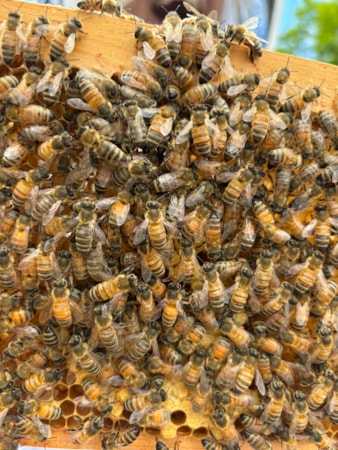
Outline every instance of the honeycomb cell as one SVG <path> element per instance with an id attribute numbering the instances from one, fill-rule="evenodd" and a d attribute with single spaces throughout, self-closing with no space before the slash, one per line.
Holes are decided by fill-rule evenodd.
<path id="1" fill-rule="evenodd" d="M 61 401 L 69 397 L 69 389 L 66 385 L 62 383 L 63 384 L 59 383 L 61 384 L 57 384 L 54 389 L 54 399 L 58 401 Z"/>
<path id="2" fill-rule="evenodd" d="M 171 422 L 176 425 L 181 425 L 185 423 L 186 421 L 186 414 L 185 412 L 180 410 L 176 410 L 171 413 Z"/>
<path id="3" fill-rule="evenodd" d="M 75 405 L 73 401 L 69 400 L 64 400 L 60 405 L 61 409 L 62 407 L 63 416 L 67 417 L 73 414 L 75 409 Z"/>

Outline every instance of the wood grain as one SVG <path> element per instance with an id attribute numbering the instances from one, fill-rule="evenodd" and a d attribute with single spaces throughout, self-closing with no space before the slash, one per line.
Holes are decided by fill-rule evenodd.
<path id="1" fill-rule="evenodd" d="M 138 24 L 133 20 L 121 19 L 105 15 L 48 5 L 48 7 L 35 3 L 26 3 L 15 0 L 2 0 L 0 11 L 0 22 L 6 18 L 8 11 L 18 11 L 26 23 L 41 14 L 46 16 L 53 27 L 57 25 L 68 18 L 75 17 L 82 21 L 82 28 L 84 32 L 80 36 L 73 53 L 67 58 L 72 65 L 95 69 L 110 75 L 134 68 L 132 58 L 136 53 L 134 32 Z M 235 70 L 258 73 L 263 77 L 271 76 L 276 70 L 287 65 L 291 73 L 290 81 L 302 89 L 315 85 L 320 86 L 322 94 L 314 106 L 314 110 L 325 108 L 338 111 L 338 89 L 337 85 L 338 73 L 338 67 L 333 65 L 270 51 L 264 51 L 263 57 L 256 59 L 254 64 L 249 60 L 246 47 L 233 45 L 231 51 L 231 59 Z M 47 58 L 49 45 L 53 32 L 53 28 L 42 45 L 42 56 Z"/>
<path id="2" fill-rule="evenodd" d="M 74 51 L 68 58 L 72 65 L 98 70 L 111 76 L 124 70 L 133 68 L 132 58 L 136 53 L 134 34 L 137 23 L 131 20 L 120 19 L 104 15 L 51 6 L 47 7 L 36 3 L 25 3 L 14 0 L 1 0 L 0 21 L 4 21 L 9 11 L 19 11 L 25 24 L 41 14 L 46 16 L 54 28 L 64 20 L 75 16 L 82 21 L 83 29 Z M 247 49 L 243 47 L 233 46 L 231 50 L 231 61 L 236 70 L 259 73 L 263 77 L 268 77 L 278 69 L 287 65 L 292 74 L 290 80 L 301 89 L 314 85 L 320 86 L 322 94 L 314 106 L 316 110 L 323 108 L 338 110 L 338 91 L 337 87 L 338 67 L 323 63 L 269 51 L 265 51 L 263 57 L 256 60 L 254 64 L 247 57 Z M 37 444 L 25 439 L 21 441 L 21 445 L 30 445 L 35 447 L 72 449 L 80 447 L 72 444 L 69 431 L 53 429 L 53 437 L 45 443 Z M 155 449 L 155 436 L 143 434 L 135 443 L 127 448 L 141 450 Z M 188 436 L 179 436 L 179 450 L 199 450 L 203 448 L 199 439 Z M 97 436 L 90 441 L 83 448 L 90 450 L 99 450 L 101 446 L 101 437 Z M 42 45 L 42 56 L 47 59 L 49 47 L 53 32 L 53 28 Z M 302 441 L 298 444 L 298 449 L 305 448 L 311 450 L 316 448 L 315 444 Z M 171 450 L 175 447 L 176 440 L 167 440 L 167 444 Z M 274 442 L 273 449 L 280 449 L 282 444 Z M 241 449 L 249 449 L 248 445 L 241 444 Z"/>

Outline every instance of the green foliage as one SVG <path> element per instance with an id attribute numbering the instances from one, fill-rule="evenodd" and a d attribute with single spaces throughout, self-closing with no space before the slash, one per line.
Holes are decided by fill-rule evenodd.
<path id="1" fill-rule="evenodd" d="M 338 9 L 336 1 L 319 2 L 315 0 L 303 0 L 303 5 L 297 9 L 295 14 L 298 22 L 296 28 L 291 29 L 280 38 L 280 46 L 277 51 L 283 52 L 299 56 L 306 56 L 311 55 L 314 59 L 325 62 L 338 65 Z"/>

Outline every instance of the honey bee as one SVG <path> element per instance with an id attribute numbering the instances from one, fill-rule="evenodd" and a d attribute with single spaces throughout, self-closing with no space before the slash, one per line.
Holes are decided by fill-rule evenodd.
<path id="1" fill-rule="evenodd" d="M 111 433 L 103 438 L 101 443 L 103 450 L 112 450 L 117 447 L 122 446 L 126 446 L 131 444 L 137 439 L 141 432 L 140 428 L 129 428 L 126 432 L 122 433 L 119 432 L 115 433 Z"/>
<path id="2" fill-rule="evenodd" d="M 30 231 L 32 223 L 32 220 L 30 215 L 24 212 L 19 215 L 15 224 L 13 232 L 10 238 L 10 245 L 13 249 L 16 254 L 21 254 L 25 253 L 28 247 L 29 243 L 30 235 Z"/>
<path id="3" fill-rule="evenodd" d="M 13 75 L 5 75 L 7 76 L 0 77 L 0 98 L 2 99 L 6 99 L 11 90 L 12 89 L 16 87 L 19 83 L 19 81 L 17 77 Z"/>
<path id="4" fill-rule="evenodd" d="M 231 204 L 238 200 L 242 194 L 244 190 L 252 180 L 255 174 L 255 170 L 254 166 L 250 165 L 248 167 L 240 170 L 237 174 L 229 183 L 224 190 L 222 196 L 223 201 L 227 204 Z"/>
<path id="5" fill-rule="evenodd" d="M 238 347 L 243 349 L 247 347 L 252 339 L 252 337 L 248 331 L 247 331 L 241 326 L 236 325 L 234 321 L 229 318 L 227 318 L 220 322 L 220 327 L 221 333 L 227 337 Z"/>
<path id="6" fill-rule="evenodd" d="M 189 70 L 192 64 L 194 60 L 195 48 L 197 40 L 197 33 L 195 25 L 193 23 L 183 22 L 181 41 L 179 52 L 177 57 L 177 61 L 179 65 Z"/>
<path id="7" fill-rule="evenodd" d="M 280 69 L 274 74 L 265 94 L 267 102 L 269 103 L 270 108 L 276 111 L 279 105 L 284 98 L 284 92 L 285 86 L 288 81 L 290 76 L 290 72 L 287 67 L 285 67 Z"/>
<path id="8" fill-rule="evenodd" d="M 216 97 L 217 93 L 217 87 L 210 83 L 203 83 L 205 84 L 193 86 L 190 88 L 182 95 L 181 100 L 182 105 L 188 107 L 192 107 L 195 105 L 202 105 L 212 100 Z"/>
<path id="9" fill-rule="evenodd" d="M 71 134 L 67 132 L 64 132 L 60 135 L 56 135 L 47 140 L 39 145 L 37 153 L 40 159 L 44 161 L 49 161 L 58 154 L 62 152 L 71 148 L 74 142 L 74 139 Z"/>
<path id="10" fill-rule="evenodd" d="M 81 336 L 73 334 L 70 339 L 68 343 L 71 349 L 71 364 L 70 369 L 67 374 L 67 380 L 72 381 L 76 373 L 75 371 L 77 367 L 81 370 L 85 371 L 91 375 L 97 375 L 101 373 L 102 368 L 98 358 L 96 354 L 91 351 L 88 344 L 82 340 Z"/>
<path id="11" fill-rule="evenodd" d="M 127 185 L 127 183 L 135 183 L 139 179 L 146 176 L 150 174 L 152 170 L 152 163 L 146 158 L 133 160 L 125 166 L 121 165 L 114 170 L 112 176 L 112 184 L 117 187 L 121 187 Z"/>
<path id="12" fill-rule="evenodd" d="M 267 249 L 263 249 L 252 280 L 254 292 L 258 295 L 263 295 L 269 288 L 278 286 L 279 281 L 274 269 L 273 254 L 271 250 Z"/>
<path id="13" fill-rule="evenodd" d="M 265 202 L 254 198 L 252 204 L 252 208 L 255 216 L 259 224 L 263 230 L 266 238 L 274 241 L 279 243 L 286 242 L 291 238 L 290 234 L 283 230 L 277 227 L 275 222 L 274 217 L 271 211 Z"/>
<path id="14" fill-rule="evenodd" d="M 327 450 L 334 450 L 335 446 L 335 443 L 333 439 L 331 439 L 321 427 L 317 427 L 315 428 L 309 428 L 305 430 L 306 435 L 309 436 L 309 439 L 314 442 L 318 449 Z"/>
<path id="15" fill-rule="evenodd" d="M 245 307 L 247 303 L 249 296 L 249 290 L 251 281 L 253 274 L 252 270 L 247 266 L 243 266 L 240 270 L 235 280 L 235 283 L 227 289 L 225 293 L 226 297 L 225 303 L 229 303 L 230 311 L 237 313 L 242 311 Z"/>
<path id="16" fill-rule="evenodd" d="M 54 383 L 58 381 L 62 378 L 63 374 L 63 370 L 57 368 L 55 369 L 50 368 L 46 368 L 30 375 L 23 381 L 22 387 L 23 391 L 30 394 L 37 395 L 43 391 L 48 389 Z"/>
<path id="17" fill-rule="evenodd" d="M 206 356 L 206 352 L 201 346 L 195 350 L 191 356 L 189 361 L 183 368 L 183 373 L 182 377 L 184 385 L 187 389 L 195 389 L 201 378 L 202 374 L 204 370 L 204 363 Z"/>
<path id="18" fill-rule="evenodd" d="M 211 52 L 204 57 L 201 64 L 201 69 L 199 73 L 199 84 L 210 82 L 217 75 L 222 68 L 224 64 L 231 64 L 229 59 L 227 60 L 229 52 L 230 45 L 225 41 L 221 42 L 221 41 L 216 44 L 213 52 Z"/>
<path id="19" fill-rule="evenodd" d="M 146 204 L 145 220 L 136 228 L 134 238 L 134 244 L 137 245 L 144 241 L 148 234 L 150 244 L 157 250 L 161 250 L 165 248 L 168 242 L 168 233 L 174 233 L 175 231 L 170 222 L 166 220 L 158 202 L 151 201 Z"/>
<path id="20" fill-rule="evenodd" d="M 29 104 L 33 99 L 39 80 L 40 80 L 41 70 L 37 68 L 32 67 L 24 74 L 20 82 L 17 86 L 10 90 L 9 94 L 7 99 L 8 103 L 21 106 L 25 106 Z"/>
<path id="21" fill-rule="evenodd" d="M 338 164 L 331 164 L 333 165 L 329 165 L 323 169 L 321 171 L 317 176 L 316 178 L 316 182 L 320 187 L 330 184 L 336 184 L 337 180 L 337 178 Z"/>
<path id="22" fill-rule="evenodd" d="M 172 172 L 165 173 L 157 177 L 153 182 L 153 186 L 156 192 L 170 192 L 178 189 L 184 186 L 196 186 L 197 182 L 199 178 L 195 170 L 189 168 L 185 168 Z"/>
<path id="23" fill-rule="evenodd" d="M 276 313 L 288 303 L 292 295 L 293 290 L 291 285 L 286 282 L 282 282 L 276 293 L 271 300 L 267 301 L 264 305 L 262 309 L 262 314 L 268 316 Z"/>
<path id="24" fill-rule="evenodd" d="M 98 302 L 106 301 L 110 299 L 117 298 L 122 294 L 127 293 L 130 288 L 133 276 L 132 274 L 128 276 L 124 274 L 120 274 L 110 279 L 101 282 L 90 288 L 87 293 L 88 297 L 91 301 Z"/>
<path id="25" fill-rule="evenodd" d="M 184 355 L 190 355 L 196 350 L 198 345 L 204 337 L 206 329 L 200 324 L 196 322 L 191 328 L 184 336 L 184 337 L 179 340 L 178 345 L 178 351 Z"/>
<path id="26" fill-rule="evenodd" d="M 156 148 L 160 146 L 165 138 L 170 134 L 173 126 L 174 121 L 177 115 L 177 108 L 173 105 L 169 104 L 160 108 L 159 112 L 153 116 L 147 132 L 147 136 L 146 141 L 147 148 Z"/>
<path id="27" fill-rule="evenodd" d="M 182 309 L 181 304 L 182 297 L 180 291 L 182 286 L 178 283 L 172 282 L 168 284 L 166 295 L 164 301 L 164 307 L 162 313 L 162 324 L 164 328 L 168 328 L 172 327 L 175 323 L 179 314 L 182 313 Z"/>
<path id="28" fill-rule="evenodd" d="M 8 248 L 2 245 L 0 247 L 0 284 L 3 289 L 13 289 L 19 282 L 18 276 L 16 272 L 10 252 Z"/>
<path id="29" fill-rule="evenodd" d="M 161 313 L 159 309 L 156 307 L 152 292 L 149 285 L 143 282 L 140 282 L 137 287 L 137 300 L 140 305 L 139 311 L 140 317 L 143 322 L 148 323 L 159 318 Z"/>
<path id="30" fill-rule="evenodd" d="M 196 253 L 192 242 L 183 238 L 180 253 L 180 259 L 178 264 L 173 273 L 172 278 L 175 281 L 183 282 L 186 284 L 193 282 L 193 280 L 197 280 L 202 278 L 202 270 L 196 255 Z"/>
<path id="31" fill-rule="evenodd" d="M 326 252 L 332 242 L 332 237 L 333 239 L 331 228 L 337 225 L 336 220 L 329 216 L 327 205 L 320 204 L 315 206 L 315 218 L 309 223 L 305 226 L 302 235 L 302 237 L 310 238 L 312 235 L 314 239 L 314 245 L 318 250 L 322 252 Z"/>
<path id="32" fill-rule="evenodd" d="M 26 44 L 26 41 L 23 30 L 21 26 L 21 15 L 17 12 L 9 12 L 6 20 L 2 23 L 1 28 L 1 49 L 2 61 L 9 66 L 14 62 L 16 55 L 21 54 L 22 50 Z"/>
<path id="33" fill-rule="evenodd" d="M 39 81 L 36 87 L 36 92 L 43 92 L 43 101 L 46 106 L 49 107 L 53 106 L 58 100 L 61 92 L 61 89 L 64 83 L 68 76 L 69 64 L 66 60 L 60 59 L 52 62 L 48 69 Z"/>
<path id="34" fill-rule="evenodd" d="M 206 450 L 223 450 L 224 448 L 224 446 L 214 440 L 206 438 L 205 438 L 201 440 L 201 442 L 203 446 Z"/>
<path id="35" fill-rule="evenodd" d="M 204 230 L 205 225 L 207 220 L 211 213 L 210 207 L 207 202 L 203 202 L 195 208 L 192 213 L 187 214 L 184 218 L 183 225 L 181 230 L 184 237 L 189 240 L 193 242 L 198 243 L 203 240 Z"/>
<path id="36" fill-rule="evenodd" d="M 315 251 L 312 255 L 308 257 L 303 265 L 296 265 L 290 268 L 289 273 L 294 274 L 298 274 L 295 279 L 294 283 L 294 287 L 297 292 L 303 293 L 308 292 L 315 284 L 318 277 L 322 277 L 322 270 L 324 255 L 318 251 Z"/>
<path id="37" fill-rule="evenodd" d="M 136 100 L 129 100 L 123 103 L 124 115 L 126 119 L 128 128 L 127 130 L 127 134 L 132 144 L 140 148 L 144 148 L 146 144 L 147 129 L 142 113 L 141 109 L 138 104 Z"/>
<path id="38" fill-rule="evenodd" d="M 18 413 L 25 416 L 29 417 L 33 417 L 37 415 L 39 419 L 52 420 L 56 420 L 61 417 L 62 413 L 62 409 L 56 402 L 48 403 L 39 403 L 36 399 L 32 397 L 33 398 L 27 398 L 19 403 L 18 409 Z"/>
<path id="39" fill-rule="evenodd" d="M 163 21 L 162 25 L 163 31 L 165 38 L 166 43 L 170 56 L 172 60 L 176 59 L 179 53 L 182 39 L 183 25 L 182 21 L 179 15 L 176 11 L 169 11 L 166 15 Z"/>
<path id="40" fill-rule="evenodd" d="M 150 406 L 153 407 L 157 407 L 166 400 L 166 394 L 163 389 L 159 390 L 153 389 L 147 392 L 141 393 L 133 394 L 127 398 L 124 402 L 124 409 L 131 412 L 144 409 Z"/>
<path id="41" fill-rule="evenodd" d="M 80 307 L 70 298 L 70 290 L 67 286 L 67 282 L 65 279 L 61 278 L 53 281 L 53 286 L 49 300 L 40 314 L 39 319 L 41 323 L 43 323 L 49 320 L 51 313 L 60 327 L 69 327 L 73 322 L 81 319 L 82 315 Z"/>
<path id="42" fill-rule="evenodd" d="M 301 112 L 301 116 L 303 120 L 309 120 L 311 112 L 312 104 L 320 95 L 320 91 L 317 86 L 313 86 L 313 87 L 305 89 L 303 92 L 296 95 L 287 100 L 280 108 L 279 111 L 284 112 L 295 114 Z"/>
<path id="43" fill-rule="evenodd" d="M 191 408 L 194 413 L 203 413 L 207 407 L 208 401 L 211 395 L 212 389 L 212 380 L 206 376 L 204 371 L 202 370 L 200 380 L 196 386 L 196 391 L 193 395 L 191 401 Z"/>
<path id="44" fill-rule="evenodd" d="M 119 76 L 120 81 L 124 84 L 132 88 L 134 88 L 142 92 L 157 101 L 160 100 L 163 94 L 163 91 L 160 84 L 151 76 L 144 72 L 136 71 L 123 71 Z"/>
<path id="45" fill-rule="evenodd" d="M 129 419 L 129 422 L 131 425 L 136 424 L 143 427 L 160 428 L 166 424 L 170 419 L 171 414 L 166 408 L 162 407 L 158 408 L 150 406 L 148 406 L 142 410 L 138 411 L 133 411 Z"/>
<path id="46" fill-rule="evenodd" d="M 141 370 L 131 361 L 125 357 L 121 357 L 118 361 L 118 366 L 120 373 L 124 380 L 126 380 L 128 385 L 140 389 L 146 388 L 149 382 L 145 373 Z"/>
<path id="47" fill-rule="evenodd" d="M 5 115 L 7 119 L 15 122 L 19 122 L 28 125 L 42 125 L 52 121 L 56 118 L 54 112 L 47 108 L 35 104 L 31 104 L 22 107 L 17 105 L 8 104 L 5 108 Z"/>
<path id="48" fill-rule="evenodd" d="M 112 410 L 112 406 L 109 401 L 107 393 L 102 387 L 94 378 L 90 377 L 85 377 L 81 383 L 84 391 L 84 395 L 86 399 L 91 405 L 95 406 L 96 409 L 103 414 L 109 414 Z"/>
<path id="49" fill-rule="evenodd" d="M 311 126 L 309 122 L 305 120 L 301 119 L 296 119 L 293 124 L 296 144 L 301 153 L 303 160 L 310 159 L 313 155 L 313 146 L 311 136 Z"/>
<path id="50" fill-rule="evenodd" d="M 321 128 L 327 133 L 335 149 L 337 149 L 338 145 L 338 123 L 336 118 L 332 112 L 324 110 L 320 110 L 317 115 L 317 119 Z"/>
<path id="51" fill-rule="evenodd" d="M 41 422 L 38 418 L 34 417 L 30 418 L 17 414 L 15 417 L 15 429 L 17 434 L 21 437 L 25 437 L 32 440 L 34 442 L 45 442 L 51 435 L 51 431 L 49 426 Z"/>
<path id="52" fill-rule="evenodd" d="M 26 44 L 23 49 L 23 57 L 26 67 L 29 68 L 36 65 L 39 59 L 40 55 L 39 56 L 40 49 L 41 39 L 45 37 L 48 32 L 49 28 L 49 22 L 47 18 L 43 16 L 38 16 L 30 22 L 25 30 L 25 34 Z"/>
<path id="53" fill-rule="evenodd" d="M 138 26 L 135 32 L 135 37 L 138 41 L 142 42 L 144 52 L 146 57 L 151 60 L 155 58 L 158 64 L 166 68 L 169 68 L 171 61 L 170 54 L 165 42 L 159 34 L 155 30 L 151 30 L 141 26 Z"/>
<path id="54" fill-rule="evenodd" d="M 150 244 L 147 239 L 146 241 L 137 246 L 138 253 L 140 254 L 142 262 L 142 269 L 143 273 L 142 275 L 145 282 L 149 281 L 152 275 L 156 277 L 163 278 L 166 273 L 166 268 L 162 257 Z"/>
<path id="55" fill-rule="evenodd" d="M 251 97 L 246 91 L 253 90 L 259 84 L 260 78 L 258 74 L 238 74 L 223 81 L 219 84 L 218 89 L 221 95 L 226 95 L 230 97 L 238 96 L 239 94 L 243 94 L 239 97 L 241 101 L 237 103 L 237 112 L 233 111 L 230 120 L 230 125 L 234 125 L 240 121 L 243 116 L 243 114 L 238 115 L 241 109 L 242 111 L 244 106 L 248 110 L 248 106 L 251 105 Z"/>
<path id="56" fill-rule="evenodd" d="M 80 21 L 76 18 L 72 18 L 61 24 L 56 30 L 50 44 L 49 52 L 49 56 L 52 62 L 64 58 L 65 53 L 70 54 L 74 49 L 76 41 L 78 37 L 79 32 L 82 32 L 82 25 Z"/>
<path id="57" fill-rule="evenodd" d="M 217 406 L 212 412 L 211 419 L 213 423 L 211 430 L 212 436 L 217 439 L 218 442 L 222 444 L 226 447 L 232 448 L 238 450 L 238 444 L 239 436 L 237 430 L 235 426 L 232 422 L 229 416 L 222 407 Z"/>
<path id="58" fill-rule="evenodd" d="M 332 391 L 334 386 L 335 380 L 334 372 L 330 369 L 326 369 L 323 375 L 319 375 L 317 382 L 313 386 L 311 390 L 308 395 L 307 400 L 308 405 L 311 411 L 315 411 L 319 409 L 327 400 Z"/>
<path id="59" fill-rule="evenodd" d="M 77 73 L 75 79 L 77 82 L 81 95 L 81 99 L 77 98 L 71 98 L 66 101 L 71 107 L 85 111 L 91 111 L 106 119 L 110 118 L 113 112 L 112 106 L 108 99 L 116 95 L 117 93 L 117 85 L 114 81 L 107 77 L 105 77 L 99 73 L 85 69 L 80 69 Z"/>
<path id="60" fill-rule="evenodd" d="M 121 337 L 118 332 L 114 325 L 112 315 L 107 309 L 107 305 L 98 305 L 94 310 L 95 317 L 94 320 L 94 327 L 91 334 L 91 340 L 92 342 L 96 333 L 99 341 L 103 346 L 108 354 L 114 353 L 115 357 L 121 356 L 123 348 L 122 347 Z"/>
<path id="61" fill-rule="evenodd" d="M 247 443 L 255 450 L 272 450 L 272 445 L 270 441 L 268 439 L 257 433 L 252 432 L 248 430 L 244 430 L 243 433 L 242 433 Z"/>
<path id="62" fill-rule="evenodd" d="M 224 39 L 229 42 L 236 42 L 239 44 L 243 44 L 248 47 L 249 51 L 249 56 L 252 62 L 256 56 L 261 57 L 263 53 L 263 50 L 261 42 L 268 42 L 263 39 L 258 37 L 255 33 L 249 30 L 257 28 L 258 24 L 258 17 L 251 17 L 242 24 L 238 25 L 228 25 L 225 31 Z"/>
<path id="63" fill-rule="evenodd" d="M 270 400 L 266 405 L 261 417 L 264 423 L 266 423 L 269 425 L 276 426 L 280 422 L 284 404 L 285 398 L 285 390 L 284 385 L 278 378 L 273 378 L 269 387 L 269 394 Z"/>
<path id="64" fill-rule="evenodd" d="M 203 271 L 205 275 L 208 291 L 208 301 L 211 308 L 215 313 L 220 313 L 223 311 L 225 304 L 225 288 L 223 283 L 218 272 L 214 263 L 205 262 L 203 266 Z"/>
<path id="65" fill-rule="evenodd" d="M 93 415 L 85 421 L 82 429 L 73 433 L 71 439 L 74 444 L 79 445 L 83 445 L 97 434 L 103 428 L 104 424 L 104 420 L 102 416 L 97 416 Z"/>

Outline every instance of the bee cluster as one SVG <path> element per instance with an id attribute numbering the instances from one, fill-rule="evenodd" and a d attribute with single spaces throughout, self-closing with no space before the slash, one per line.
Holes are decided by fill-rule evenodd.
<path id="1" fill-rule="evenodd" d="M 55 428 L 72 430 L 72 442 L 80 446 L 101 432 L 103 450 L 131 444 L 143 429 L 169 439 L 182 434 L 197 436 L 207 450 L 237 449 L 245 441 L 256 450 L 271 449 L 271 439 L 278 439 L 286 449 L 297 448 L 297 439 L 304 436 L 322 449 L 336 449 L 338 416 L 337 338 L 338 191 L 338 122 L 332 111 L 312 112 L 311 105 L 320 95 L 319 87 L 310 87 L 287 99 L 284 92 L 290 76 L 288 68 L 279 69 L 269 80 L 260 80 L 259 74 L 234 72 L 230 58 L 232 41 L 248 46 L 250 59 L 262 54 L 260 39 L 244 25 L 230 25 L 223 32 L 212 15 L 204 16 L 186 4 L 193 14 L 181 20 L 176 12 L 169 12 L 159 28 L 137 27 L 134 37 L 143 53 L 134 58 L 135 69 L 110 77 L 88 69 L 70 67 L 64 56 L 72 50 L 81 24 L 74 18 L 59 27 L 50 45 L 49 62 L 41 61 L 37 46 L 33 52 L 16 55 L 16 30 L 8 40 L 6 21 L 1 38 L 3 62 L 0 68 L 1 121 L 0 256 L 0 395 L 1 449 L 14 449 L 21 437 L 43 443 Z M 48 21 L 40 17 L 26 28 L 37 27 L 39 40 Z"/>

